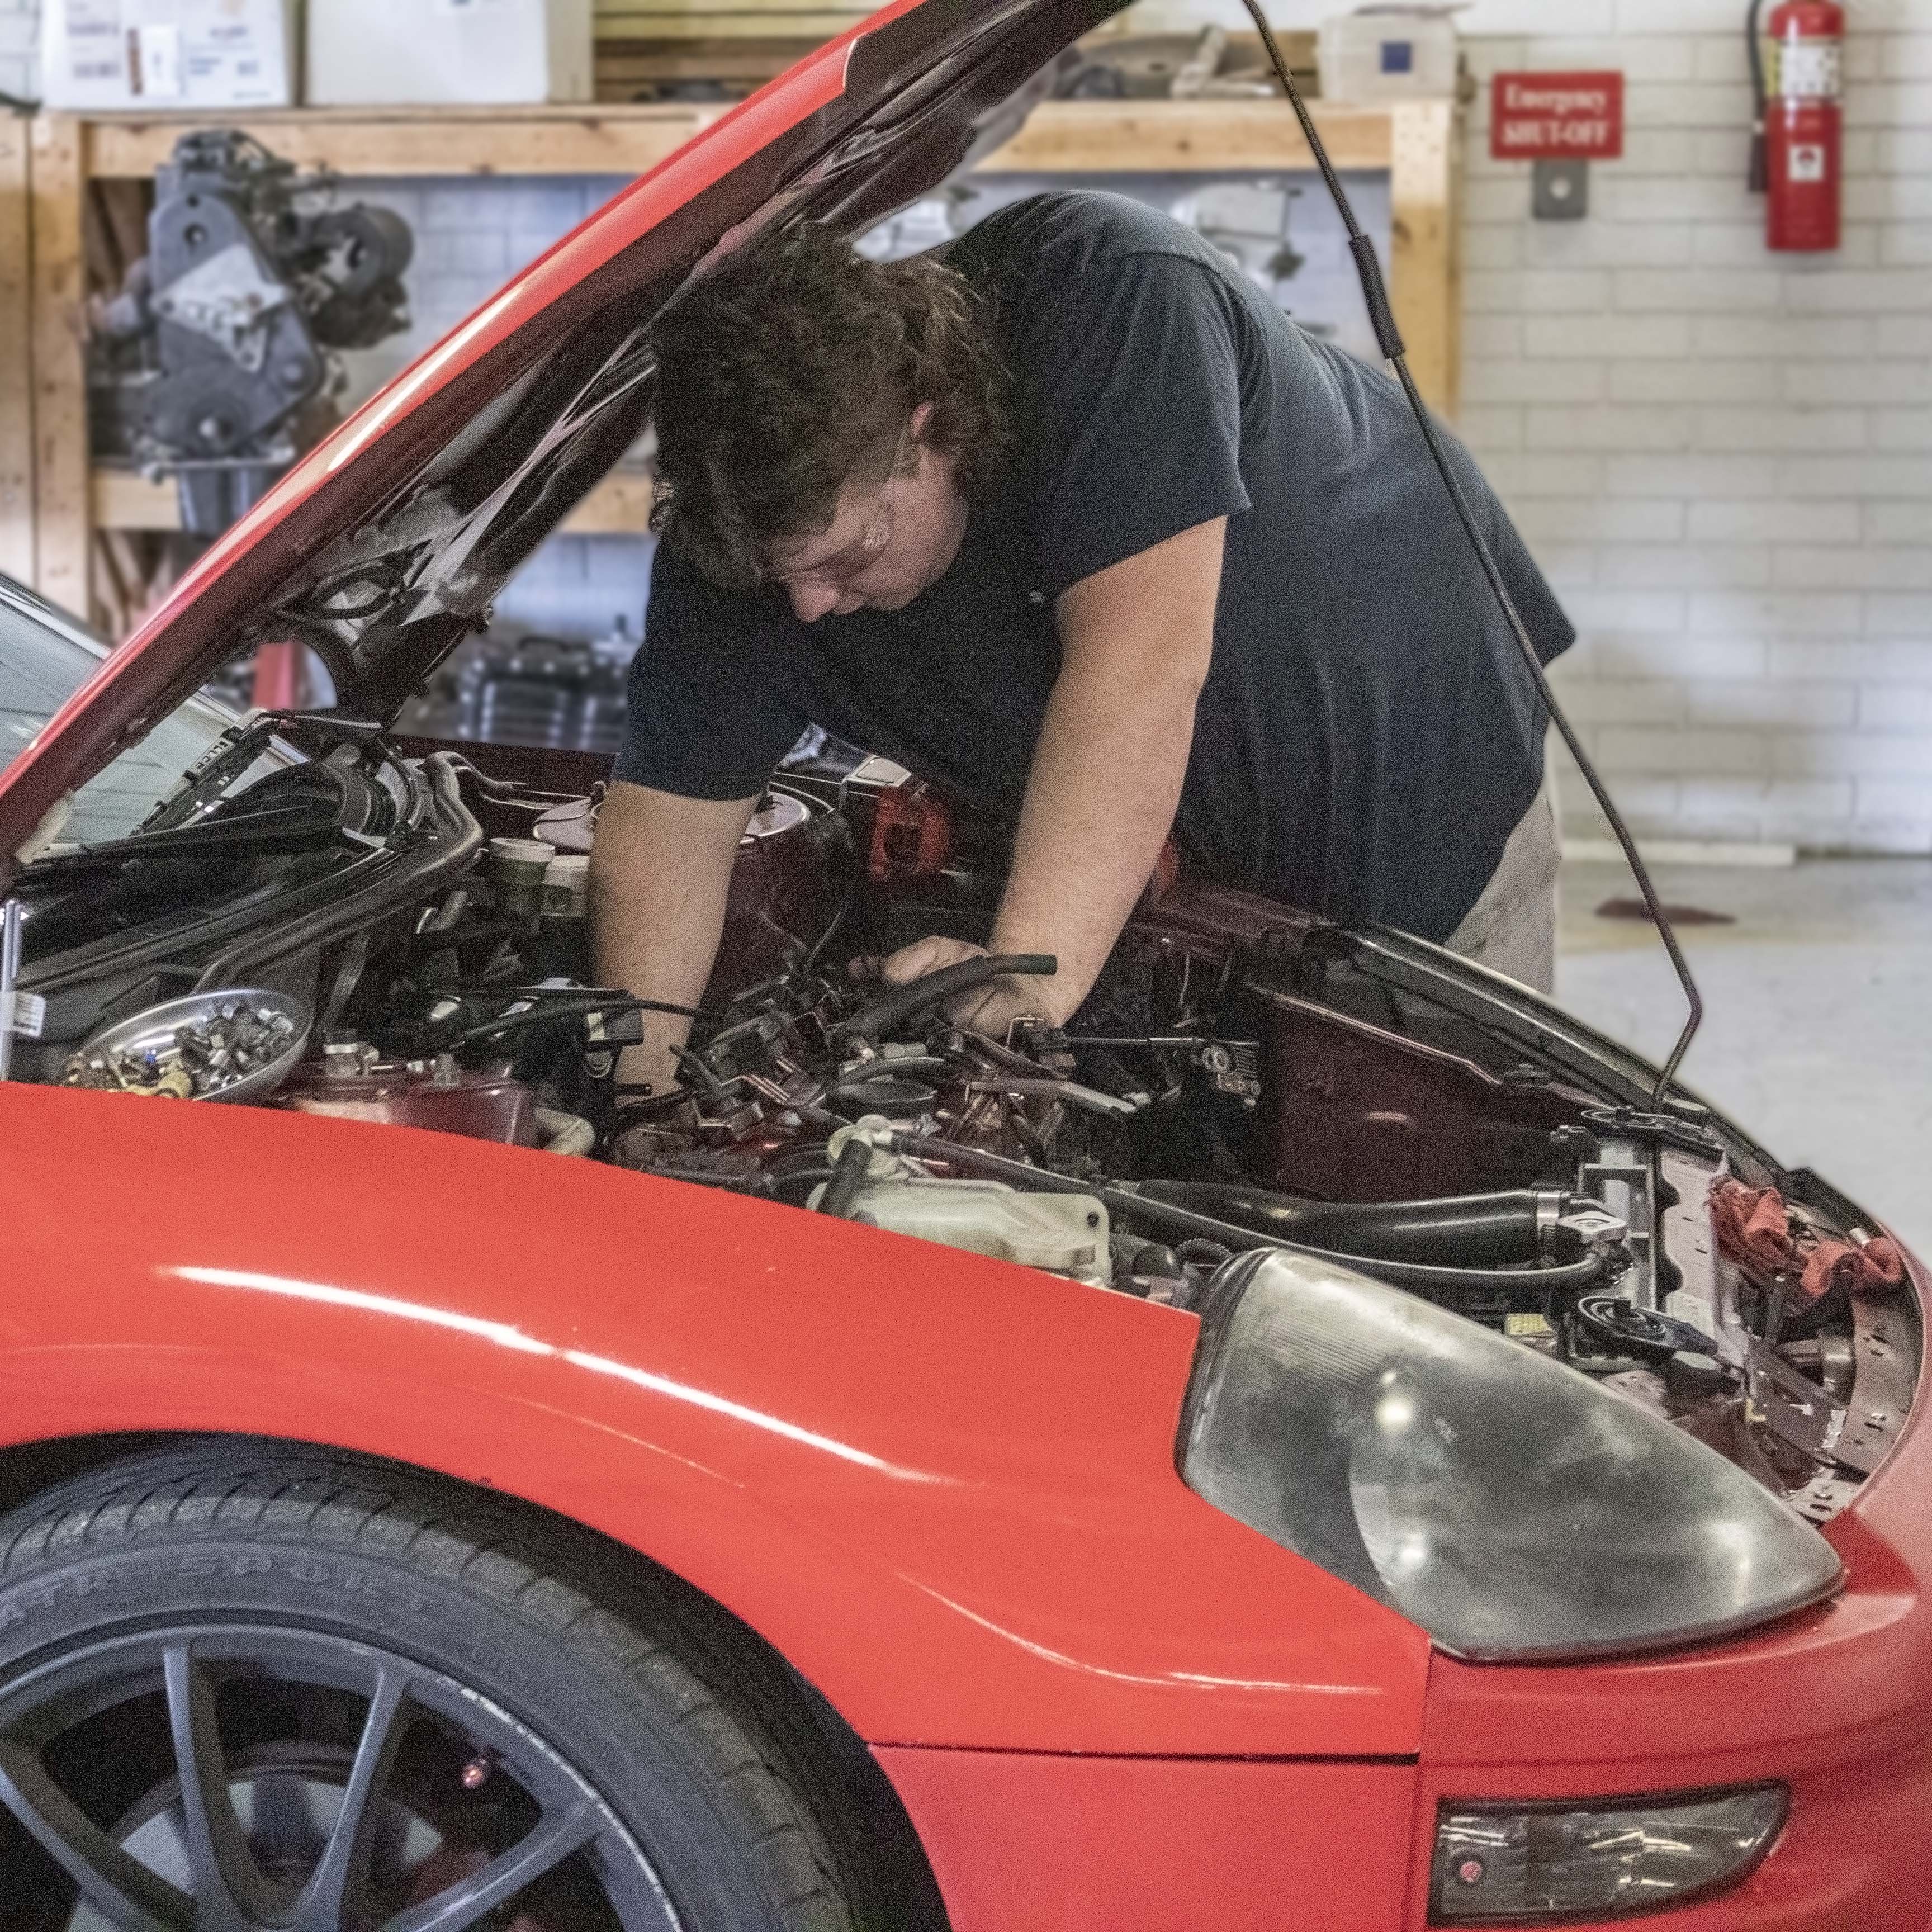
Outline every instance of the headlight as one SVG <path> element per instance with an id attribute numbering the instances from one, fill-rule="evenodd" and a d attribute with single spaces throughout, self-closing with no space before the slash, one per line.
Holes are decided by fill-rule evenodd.
<path id="1" fill-rule="evenodd" d="M 1594 1921 L 1677 1906 L 1745 1875 L 1768 1849 L 1786 1816 L 1787 1796 L 1781 1786 L 1628 1804 L 1501 1806 L 1444 1804 L 1439 1816 L 1431 1888 L 1432 1923 Z"/>
<path id="2" fill-rule="evenodd" d="M 1226 1271 L 1210 1298 L 1183 1422 L 1181 1472 L 1190 1486 L 1219 1508 L 1400 1612 L 1452 1654 L 1475 1659 L 1552 1658 L 1651 1648 L 1734 1631 L 1793 1610 L 1829 1594 L 1841 1574 L 1836 1555 L 1818 1532 L 1732 1463 L 1666 1422 L 1572 1370 L 1444 1310 L 1335 1265 L 1265 1250 Z"/>

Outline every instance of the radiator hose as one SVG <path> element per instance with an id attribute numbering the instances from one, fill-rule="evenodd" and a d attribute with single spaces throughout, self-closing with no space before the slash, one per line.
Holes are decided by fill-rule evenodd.
<path id="1" fill-rule="evenodd" d="M 1152 1196 L 1144 1184 L 1110 1183 L 1094 1177 L 1078 1180 L 959 1144 L 894 1130 L 889 1144 L 896 1151 L 1034 1191 L 1090 1193 L 1117 1216 L 1136 1219 L 1161 1229 L 1162 1238 L 1174 1235 L 1216 1242 L 1232 1252 L 1247 1246 L 1274 1246 L 1336 1265 L 1350 1266 L 1423 1295 L 1504 1288 L 1518 1294 L 1564 1294 L 1591 1286 L 1612 1271 L 1613 1256 L 1599 1246 L 1572 1260 L 1532 1268 L 1502 1268 L 1498 1264 L 1456 1265 L 1360 1252 L 1348 1254 L 1244 1228 L 1232 1220 Z M 1561 1198 L 1550 1190 L 1544 1198 Z"/>
<path id="2" fill-rule="evenodd" d="M 1568 1198 L 1560 1190 L 1524 1189 L 1443 1198 L 1394 1202 L 1336 1203 L 1298 1197 L 1246 1185 L 1149 1180 L 1130 1185 L 1130 1191 L 1150 1200 L 1192 1210 L 1278 1240 L 1350 1256 L 1481 1268 L 1550 1258 L 1560 1232 L 1558 1224 Z"/>

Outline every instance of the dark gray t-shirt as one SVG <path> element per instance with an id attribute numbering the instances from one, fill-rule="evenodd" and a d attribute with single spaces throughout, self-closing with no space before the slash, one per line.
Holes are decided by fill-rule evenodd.
<path id="1" fill-rule="evenodd" d="M 808 724 L 884 755 L 997 812 L 1016 814 L 1060 656 L 1052 601 L 1074 583 L 1208 519 L 1228 518 L 1210 671 L 1200 700 L 1175 837 L 1196 870 L 1347 921 L 1382 920 L 1439 941 L 1474 904 L 1540 782 L 1544 713 L 1396 384 L 1304 332 L 1199 236 L 1136 202 L 1088 193 L 1043 194 L 995 214 L 951 245 L 949 260 L 979 288 L 1016 386 L 1016 457 L 995 499 L 975 507 L 961 550 L 944 577 L 903 610 L 797 622 L 782 590 L 747 596 L 720 591 L 668 549 L 657 560 L 617 778 L 694 799 L 750 796 Z M 1575 634 L 1492 494 L 1459 444 L 1454 455 L 1544 662 Z"/>

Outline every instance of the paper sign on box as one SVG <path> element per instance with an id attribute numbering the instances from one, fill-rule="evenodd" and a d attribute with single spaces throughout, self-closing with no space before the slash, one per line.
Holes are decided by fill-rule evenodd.
<path id="1" fill-rule="evenodd" d="M 280 106 L 295 104 L 296 0 L 47 0 L 42 31 L 41 98 L 50 109 L 89 111 L 162 107 Z"/>

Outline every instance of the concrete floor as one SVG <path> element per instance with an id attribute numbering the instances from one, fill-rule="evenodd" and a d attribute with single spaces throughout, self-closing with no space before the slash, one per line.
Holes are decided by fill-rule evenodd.
<path id="1" fill-rule="evenodd" d="M 1688 1084 L 1730 1114 L 1787 1166 L 1810 1165 L 1924 1254 L 1932 1255 L 1932 860 L 1825 860 L 1773 870 L 1658 866 L 1655 877 L 1664 902 L 1732 914 L 1736 923 L 1678 928 L 1706 1001 L 1706 1019 L 1684 1068 Z M 1636 896 L 1628 872 L 1610 864 L 1565 865 L 1558 995 L 1562 1004 L 1613 1036 L 1660 1058 L 1684 1015 L 1682 993 L 1648 924 L 1597 916 L 1604 901 Z"/>

